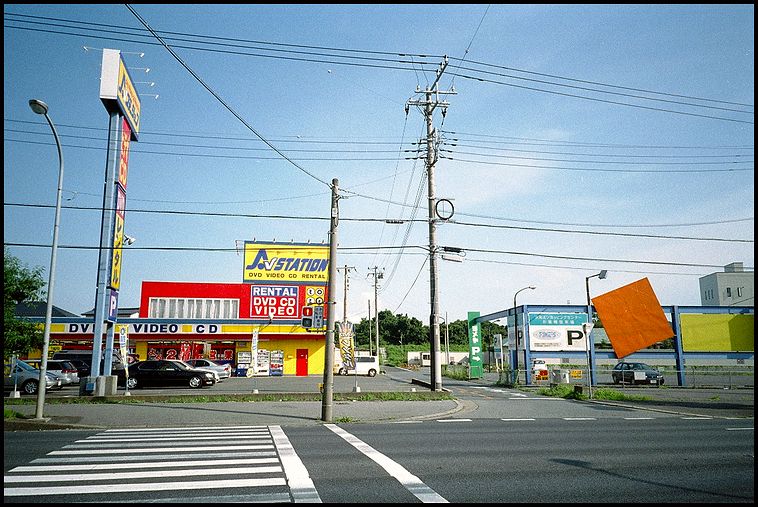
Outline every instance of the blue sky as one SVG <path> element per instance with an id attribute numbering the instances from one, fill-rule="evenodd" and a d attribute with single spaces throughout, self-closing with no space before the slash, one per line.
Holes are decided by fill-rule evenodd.
<path id="1" fill-rule="evenodd" d="M 451 59 L 439 83 L 449 105 L 445 118 L 435 112 L 441 152 L 435 168 L 436 196 L 455 203 L 453 222 L 438 225 L 437 244 L 465 249 L 464 262 L 438 262 L 440 312 L 451 320 L 464 319 L 467 311 L 495 312 L 512 306 L 514 292 L 528 285 L 538 288 L 520 293 L 518 304 L 584 304 L 586 276 L 608 269 L 606 280 L 592 279 L 592 294 L 599 295 L 647 276 L 662 305 L 700 305 L 698 278 L 736 261 L 754 267 L 754 5 L 745 5 L 185 5 L 133 4 L 134 10 L 173 47 L 182 60 L 243 120 L 301 167 L 288 162 L 263 143 L 188 72 L 145 28 L 125 5 L 4 5 L 4 244 L 28 266 L 50 267 L 50 249 L 52 239 L 58 160 L 49 126 L 27 106 L 31 97 L 45 101 L 63 142 L 65 170 L 54 305 L 79 314 L 94 307 L 102 198 L 108 116 L 98 96 L 102 48 L 120 49 L 142 99 L 142 134 L 131 150 L 125 231 L 138 240 L 124 252 L 120 306 L 138 306 L 142 280 L 241 282 L 243 258 L 234 247 L 244 241 L 328 242 L 330 191 L 324 183 L 338 177 L 341 189 L 338 266 L 351 266 L 347 317 L 356 322 L 367 315 L 374 265 L 383 270 L 378 307 L 429 321 L 427 197 L 423 160 L 411 160 L 426 129 L 418 108 L 404 106 L 431 82 L 443 54 Z M 342 312 L 342 275 L 338 280 L 338 318 Z M 383 219 L 423 220 L 388 226 Z"/>

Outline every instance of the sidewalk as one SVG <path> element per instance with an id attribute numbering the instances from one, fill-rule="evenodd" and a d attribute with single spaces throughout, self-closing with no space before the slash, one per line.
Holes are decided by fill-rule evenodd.
<path id="1" fill-rule="evenodd" d="M 192 403 L 163 403 L 156 400 L 130 404 L 68 404 L 46 403 L 43 414 L 50 421 L 4 420 L 4 430 L 39 430 L 77 428 L 128 428 L 245 425 L 322 425 L 322 401 L 275 401 Z M 625 395 L 646 397 L 644 401 L 585 401 L 580 403 L 604 404 L 692 416 L 754 418 L 754 389 L 711 389 L 630 387 L 623 390 Z M 362 423 L 444 418 L 465 410 L 465 417 L 476 417 L 477 403 L 460 394 L 460 400 L 408 401 L 332 401 L 332 422 Z M 318 393 L 319 376 L 286 378 L 230 379 L 208 390 L 177 389 L 175 393 L 188 395 L 249 393 L 256 387 L 261 394 L 306 392 Z M 413 384 L 412 379 L 428 383 L 428 374 L 392 368 L 388 374 L 370 378 L 335 377 L 334 393 L 350 393 L 357 383 L 362 393 L 391 391 L 407 392 L 413 389 L 424 391 L 423 385 Z M 495 387 L 497 373 L 486 373 L 482 378 L 468 381 L 443 378 L 443 389 L 467 388 L 473 385 Z M 5 406 L 32 418 L 35 414 L 36 404 Z M 537 395 L 540 386 L 520 386 L 519 390 Z M 152 389 L 133 391 L 134 398 L 151 394 Z M 54 397 L 66 396 L 59 392 Z"/>

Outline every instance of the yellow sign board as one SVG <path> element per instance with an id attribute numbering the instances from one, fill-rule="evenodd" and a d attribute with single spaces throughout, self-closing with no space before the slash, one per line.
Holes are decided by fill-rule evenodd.
<path id="1" fill-rule="evenodd" d="M 292 243 L 286 244 L 246 242 L 244 249 L 244 259 L 243 282 L 291 282 L 328 283 L 329 248 L 325 245 L 298 244 Z"/>

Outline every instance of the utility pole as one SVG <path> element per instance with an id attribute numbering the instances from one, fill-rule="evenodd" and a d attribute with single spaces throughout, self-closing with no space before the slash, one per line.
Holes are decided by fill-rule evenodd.
<path id="1" fill-rule="evenodd" d="M 370 355 L 373 355 L 371 351 L 372 351 L 372 337 L 371 316 L 371 302 L 369 298 L 368 303 L 368 327 L 369 335 L 368 339 L 369 347 L 369 351 Z"/>
<path id="2" fill-rule="evenodd" d="M 347 322 L 347 296 L 349 285 L 349 270 L 355 270 L 355 267 L 345 265 L 344 268 L 337 268 L 337 270 L 344 270 L 344 279 L 343 302 L 343 317 L 342 322 L 345 323 Z"/>
<path id="3" fill-rule="evenodd" d="M 378 268 L 376 265 L 373 269 L 374 285 L 374 301 L 375 323 L 376 350 L 376 356 L 379 357 L 379 337 L 378 302 L 378 284 L 377 280 L 383 278 L 383 271 L 378 273 Z"/>
<path id="4" fill-rule="evenodd" d="M 427 153 L 426 162 L 428 185 L 429 256 L 430 274 L 431 313 L 430 318 L 430 349 L 431 363 L 430 372 L 431 380 L 430 384 L 433 391 L 442 391 L 441 370 L 440 333 L 438 317 L 439 313 L 436 233 L 436 205 L 434 173 L 434 166 L 437 158 L 434 144 L 436 132 L 433 126 L 433 112 L 439 106 L 444 117 L 449 104 L 439 99 L 439 94 L 455 94 L 454 88 L 447 92 L 439 90 L 438 83 L 448 63 L 448 59 L 446 55 L 436 72 L 436 80 L 422 92 L 417 86 L 416 93 L 424 93 L 425 97 L 423 100 L 408 100 L 405 106 L 414 105 L 423 108 L 427 129 Z"/>
<path id="5" fill-rule="evenodd" d="M 331 204 L 329 240 L 328 289 L 325 363 L 323 381 L 322 406 L 322 420 L 331 424 L 333 417 L 333 380 L 335 316 L 336 302 L 334 298 L 336 291 L 336 274 L 337 228 L 339 221 L 338 192 L 339 181 L 335 177 L 332 181 L 331 190 Z"/>

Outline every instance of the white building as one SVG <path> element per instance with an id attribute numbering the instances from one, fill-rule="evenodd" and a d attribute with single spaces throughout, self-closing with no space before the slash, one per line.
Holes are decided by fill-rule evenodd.
<path id="1" fill-rule="evenodd" d="M 754 272 L 744 272 L 743 262 L 734 262 L 724 267 L 724 272 L 718 272 L 707 275 L 699 279 L 701 302 L 702 306 L 754 306 Z"/>

